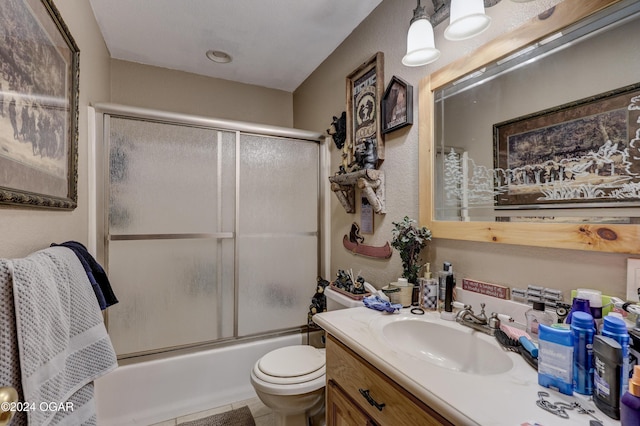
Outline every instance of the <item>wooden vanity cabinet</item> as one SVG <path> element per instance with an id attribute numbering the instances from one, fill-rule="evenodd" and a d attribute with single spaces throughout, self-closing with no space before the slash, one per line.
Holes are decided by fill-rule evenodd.
<path id="1" fill-rule="evenodd" d="M 329 334 L 326 346 L 326 362 L 327 376 L 326 399 L 327 426 L 349 426 L 364 425 L 393 426 L 432 426 L 452 424 L 428 406 L 409 393 L 335 338 Z"/>

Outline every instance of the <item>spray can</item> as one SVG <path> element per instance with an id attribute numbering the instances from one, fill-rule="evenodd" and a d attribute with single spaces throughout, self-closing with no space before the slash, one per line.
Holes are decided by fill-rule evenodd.
<path id="1" fill-rule="evenodd" d="M 573 316 L 572 322 L 570 327 L 573 337 L 574 348 L 573 355 L 573 390 L 578 393 L 585 395 L 589 395 L 593 394 L 593 343 L 595 331 L 592 315 L 582 312 L 576 312 Z"/>

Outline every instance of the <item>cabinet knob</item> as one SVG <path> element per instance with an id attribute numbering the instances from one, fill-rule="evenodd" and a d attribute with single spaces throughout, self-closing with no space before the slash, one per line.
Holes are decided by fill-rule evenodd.
<path id="1" fill-rule="evenodd" d="M 8 425 L 12 417 L 14 412 L 9 409 L 7 410 L 4 409 L 6 404 L 3 403 L 8 403 L 10 407 L 16 404 L 19 398 L 16 389 L 12 387 L 0 387 L 0 402 L 2 406 L 0 409 L 0 426 Z"/>
<path id="2" fill-rule="evenodd" d="M 385 407 L 385 403 L 379 403 L 372 398 L 374 397 L 371 397 L 369 389 L 365 390 L 359 387 L 359 391 L 361 394 L 367 401 L 370 405 L 376 407 L 380 412 Z"/>

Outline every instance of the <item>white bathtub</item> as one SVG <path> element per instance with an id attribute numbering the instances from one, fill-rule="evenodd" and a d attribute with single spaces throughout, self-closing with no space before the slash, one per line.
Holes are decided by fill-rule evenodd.
<path id="1" fill-rule="evenodd" d="M 120 425 L 147 425 L 188 414 L 217 407 L 256 396 L 249 379 L 250 371 L 257 359 L 270 351 L 280 347 L 302 343 L 302 334 L 290 335 L 238 344 L 179 356 L 122 366 L 96 381 L 96 395 L 98 422 L 99 426 Z"/>

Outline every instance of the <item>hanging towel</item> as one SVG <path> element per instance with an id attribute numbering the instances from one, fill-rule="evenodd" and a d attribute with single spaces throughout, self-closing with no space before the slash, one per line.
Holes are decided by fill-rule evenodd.
<path id="1" fill-rule="evenodd" d="M 23 401 L 35 404 L 36 410 L 27 412 L 28 425 L 96 425 L 95 402 L 93 396 L 93 380 L 117 368 L 116 356 L 104 325 L 100 308 L 82 265 L 73 251 L 64 247 L 52 247 L 32 254 L 23 259 L 0 260 L 0 272 L 7 269 L 9 277 L 0 275 L 0 288 L 7 279 L 12 280 Z M 73 410 L 42 410 L 40 403 L 69 403 Z"/>
<path id="2" fill-rule="evenodd" d="M 24 401 L 21 382 L 20 368 L 16 327 L 16 319 L 15 314 L 12 282 L 9 272 L 7 260 L 0 259 L 0 387 L 6 386 L 15 388 L 18 392 L 20 401 Z M 15 412 L 10 426 L 23 426 L 27 424 L 26 411 Z"/>
<path id="3" fill-rule="evenodd" d="M 101 309 L 103 310 L 112 305 L 119 302 L 113 291 L 108 278 L 103 268 L 88 251 L 84 245 L 75 241 L 68 241 L 60 244 L 51 243 L 51 246 L 63 246 L 69 248 L 75 253 L 82 264 L 89 280 L 93 288 Z"/>

